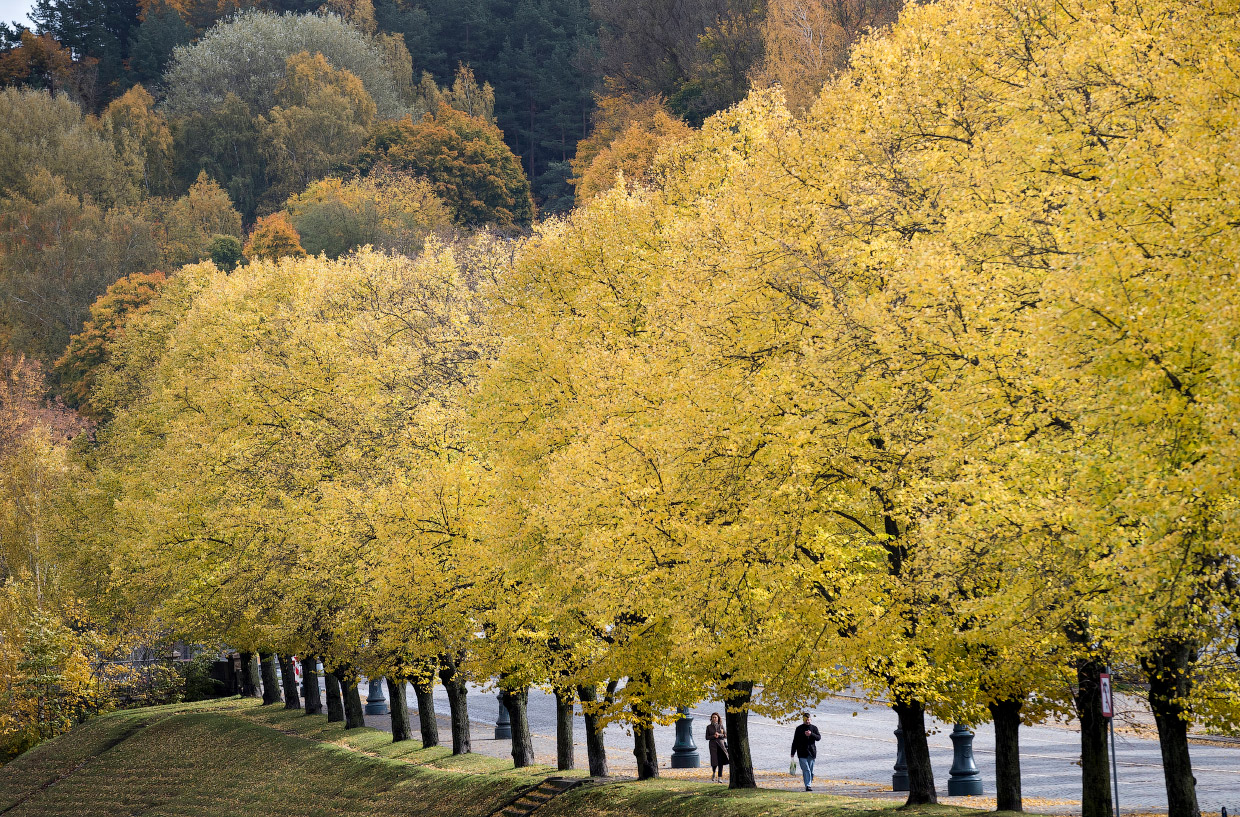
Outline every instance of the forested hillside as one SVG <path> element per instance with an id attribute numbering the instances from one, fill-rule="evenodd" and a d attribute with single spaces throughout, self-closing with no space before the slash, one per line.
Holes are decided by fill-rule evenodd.
<path id="1" fill-rule="evenodd" d="M 256 221 L 284 213 L 315 248 L 332 246 L 334 255 L 365 243 L 387 246 L 365 193 L 377 183 L 354 184 L 344 196 L 310 205 L 316 183 L 343 184 L 379 168 L 422 178 L 447 209 L 419 204 L 414 236 L 456 227 L 527 227 L 536 216 L 566 212 L 576 200 L 610 187 L 619 171 L 640 182 L 661 142 L 681 137 L 706 117 L 743 99 L 752 84 L 783 83 L 795 108 L 806 106 L 823 81 L 846 65 L 848 48 L 864 31 L 894 21 L 898 2 L 785 0 L 769 5 L 718 0 L 625 0 L 518 2 L 363 2 L 246 4 L 111 0 L 39 0 L 32 12 L 34 31 L 16 25 L 0 28 L 0 86 L 5 86 L 0 242 L 4 242 L 2 324 L 7 347 L 50 365 L 84 324 L 87 308 L 110 283 L 131 274 L 165 273 L 203 257 L 234 264 Z M 325 209 L 337 214 L 330 239 L 320 236 Z"/>
<path id="2" fill-rule="evenodd" d="M 5 348 L 0 410 L 0 674 L 8 706 L 0 730 L 10 754 L 102 708 L 181 694 L 118 669 L 112 658 L 180 643 L 240 650 L 245 690 L 261 671 L 276 701 L 275 665 L 295 655 L 322 658 L 334 716 L 360 724 L 359 675 L 450 693 L 453 753 L 469 752 L 467 682 L 496 685 L 514 722 L 513 763 L 530 763 L 524 696 L 537 685 L 586 714 L 591 772 L 607 773 L 599 729 L 616 720 L 631 726 L 639 776 L 658 775 L 652 728 L 698 700 L 725 700 L 732 787 L 755 785 L 745 730 L 749 711 L 783 717 L 846 687 L 889 705 L 904 737 L 911 804 L 936 801 L 926 716 L 996 729 L 999 808 L 1020 810 L 1020 726 L 1070 715 L 1080 729 L 1083 814 L 1111 817 L 1106 719 L 1099 690 L 1111 677 L 1147 698 L 1157 723 L 1171 815 L 1198 817 L 1187 728 L 1240 729 L 1240 289 L 1240 9 L 1233 0 L 953 0 L 908 6 L 827 0 L 333 5 L 325 8 L 137 7 L 45 0 L 35 9 L 41 31 L 10 31 L 0 68 L 0 331 Z"/>
<path id="3" fill-rule="evenodd" d="M 330 12 L 341 16 L 361 33 L 409 51 L 391 68 L 416 84 L 425 71 L 440 85 L 450 84 L 461 66 L 470 66 L 479 81 L 495 89 L 494 118 L 532 183 L 536 199 L 545 209 L 563 210 L 572 199 L 568 181 L 577 143 L 590 132 L 596 97 L 664 98 L 671 112 L 695 126 L 712 113 L 742 99 L 753 82 L 783 81 L 799 104 L 805 104 L 824 78 L 845 65 L 849 46 L 865 30 L 892 22 L 902 3 L 897 0 L 776 0 L 524 0 L 520 2 L 429 0 L 353 0 L 268 2 L 129 0 L 38 0 L 32 15 L 34 32 L 15 25 L 0 30 L 0 83 L 65 91 L 93 114 L 139 83 L 158 99 L 178 90 L 165 74 L 176 48 L 198 41 L 213 28 L 244 9 L 293 14 Z"/>

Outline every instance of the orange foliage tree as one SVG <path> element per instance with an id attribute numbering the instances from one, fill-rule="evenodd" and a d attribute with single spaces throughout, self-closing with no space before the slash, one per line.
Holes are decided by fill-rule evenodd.
<path id="1" fill-rule="evenodd" d="M 658 99 L 636 101 L 626 96 L 608 96 L 599 99 L 594 128 L 590 136 L 579 143 L 576 156 L 572 163 L 577 201 L 584 202 L 614 186 L 618 174 L 622 174 L 626 181 L 640 184 L 649 182 L 652 163 L 660 148 L 668 142 L 687 138 L 692 132 L 688 125 L 671 115 Z"/>
<path id="2" fill-rule="evenodd" d="M 22 85 L 46 90 L 52 93 L 69 90 L 74 84 L 74 65 L 72 54 L 58 43 L 50 34 L 36 35 L 30 31 L 21 31 L 20 44 L 0 54 L 0 85 L 11 86 Z"/>
<path id="3" fill-rule="evenodd" d="M 427 178 L 452 212 L 456 222 L 473 225 L 492 224 L 502 227 L 530 224 L 535 211 L 528 182 L 517 158 L 503 141 L 501 132 L 493 125 L 442 104 L 433 112 L 415 123 L 411 118 L 379 125 L 370 144 L 362 153 L 359 163 L 365 170 L 384 161 L 394 169 L 407 171 Z"/>
<path id="4" fill-rule="evenodd" d="M 68 405 L 78 409 L 83 414 L 97 421 L 107 419 L 107 412 L 91 402 L 90 395 L 100 368 L 110 362 L 110 348 L 123 331 L 130 316 L 144 310 L 159 297 L 166 279 L 162 272 L 155 271 L 150 273 L 136 272 L 116 280 L 90 308 L 90 318 L 85 322 L 82 331 L 72 337 L 66 350 L 56 362 L 54 370 L 59 382 L 60 391 Z"/>
<path id="5" fill-rule="evenodd" d="M 280 211 L 271 215 L 259 218 L 244 248 L 246 258 L 252 260 L 260 259 L 277 260 L 284 257 L 292 257 L 301 258 L 306 256 L 297 231 L 284 212 Z"/>

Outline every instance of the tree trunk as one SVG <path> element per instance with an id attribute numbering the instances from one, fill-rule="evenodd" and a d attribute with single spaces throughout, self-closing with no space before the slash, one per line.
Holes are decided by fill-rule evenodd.
<path id="1" fill-rule="evenodd" d="M 339 682 L 343 699 L 345 729 L 349 730 L 365 726 L 364 711 L 358 688 L 359 678 L 348 668 L 335 670 Z"/>
<path id="2" fill-rule="evenodd" d="M 432 674 L 427 681 L 414 681 L 413 685 L 417 701 L 421 741 L 424 748 L 439 746 L 439 740 L 437 719 L 434 708 L 433 697 L 434 676 Z"/>
<path id="3" fill-rule="evenodd" d="M 649 724 L 633 725 L 634 749 L 639 781 L 659 777 L 657 754 L 655 749 L 653 727 Z"/>
<path id="4" fill-rule="evenodd" d="M 893 704 L 905 741 L 905 756 L 908 769 L 909 783 L 909 794 L 905 805 L 930 804 L 938 803 L 927 739 L 924 704 L 918 700 Z"/>
<path id="5" fill-rule="evenodd" d="M 281 679 L 284 693 L 285 709 L 301 709 L 301 704 L 294 664 L 291 656 L 279 656 L 281 672 Z"/>
<path id="6" fill-rule="evenodd" d="M 573 728 L 574 704 L 572 689 L 555 689 L 556 707 L 557 737 L 557 770 L 563 771 L 574 769 L 574 732 Z"/>
<path id="7" fill-rule="evenodd" d="M 578 696 L 582 703 L 586 734 L 586 741 L 589 771 L 592 777 L 608 777 L 609 773 L 602 726 L 599 722 L 600 718 L 592 705 L 598 701 L 597 687 L 592 684 L 578 686 Z"/>
<path id="8" fill-rule="evenodd" d="M 1107 720 L 1102 716 L 1100 690 L 1100 674 L 1103 666 L 1095 659 L 1077 663 L 1078 687 L 1075 700 L 1081 738 L 1082 800 L 1082 817 L 1111 817 L 1112 809 L 1107 742 Z"/>
<path id="9" fill-rule="evenodd" d="M 323 710 L 323 705 L 320 693 L 316 663 L 317 663 L 317 655 L 309 655 L 302 662 L 303 675 L 302 692 L 306 715 L 314 715 L 321 714 Z"/>
<path id="10" fill-rule="evenodd" d="M 452 755 L 471 753 L 471 743 L 466 686 L 464 681 L 460 680 L 455 668 L 455 663 L 446 659 L 442 664 L 439 675 L 449 698 L 452 739 Z"/>
<path id="11" fill-rule="evenodd" d="M 412 739 L 412 731 L 405 689 L 405 682 L 390 677 L 386 678 L 391 716 L 393 743 Z"/>
<path id="12" fill-rule="evenodd" d="M 1168 817 L 1201 817 L 1196 793 L 1187 738 L 1188 717 L 1183 702 L 1191 692 L 1190 670 L 1197 657 L 1197 649 L 1184 639 L 1170 637 L 1161 640 L 1154 652 L 1142 659 L 1142 666 L 1150 684 L 1149 700 L 1158 730 L 1168 804 Z"/>
<path id="13" fill-rule="evenodd" d="M 515 690 L 501 689 L 501 701 L 509 713 L 512 731 L 511 750 L 515 768 L 527 767 L 534 763 L 534 754 L 528 718 L 528 686 Z"/>
<path id="14" fill-rule="evenodd" d="M 996 780 L 997 811 L 1023 811 L 1019 749 L 1019 730 L 1021 722 L 1020 714 L 1024 701 L 1020 699 L 1003 699 L 989 704 L 995 731 Z"/>
<path id="15" fill-rule="evenodd" d="M 736 789 L 756 788 L 756 781 L 752 760 L 748 732 L 748 704 L 751 700 L 753 684 L 747 681 L 733 681 L 728 684 L 726 697 L 725 724 L 730 759 L 729 770 L 729 788 Z"/>
<path id="16" fill-rule="evenodd" d="M 326 671 L 325 676 L 328 722 L 343 722 L 345 717 L 343 697 L 339 678 L 334 672 Z"/>
<path id="17" fill-rule="evenodd" d="M 272 653 L 260 653 L 261 672 L 263 689 L 262 698 L 264 706 L 281 702 L 278 677 L 276 670 L 275 657 Z"/>
<path id="18" fill-rule="evenodd" d="M 250 652 L 242 652 L 240 656 L 241 666 L 241 697 L 260 697 L 259 669 L 257 660 L 254 654 Z"/>

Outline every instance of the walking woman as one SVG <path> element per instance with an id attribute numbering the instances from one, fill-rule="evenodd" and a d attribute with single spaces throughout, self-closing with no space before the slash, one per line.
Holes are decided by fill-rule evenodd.
<path id="1" fill-rule="evenodd" d="M 721 717 L 718 713 L 711 713 L 710 722 L 706 729 L 706 738 L 708 742 L 712 772 L 711 782 L 724 783 L 723 770 L 724 766 L 730 763 L 726 738 L 726 732 Z"/>

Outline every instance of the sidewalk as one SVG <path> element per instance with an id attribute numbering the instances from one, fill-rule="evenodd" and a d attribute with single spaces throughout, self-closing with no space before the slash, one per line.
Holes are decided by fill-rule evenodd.
<path id="1" fill-rule="evenodd" d="M 839 698 L 822 702 L 812 714 L 823 735 L 814 791 L 903 802 L 904 796 L 889 790 L 895 754 L 894 716 L 887 708 Z M 1025 727 L 1021 732 L 1022 778 L 1026 810 L 1045 813 L 1075 814 L 1080 812 L 1079 736 L 1066 724 Z M 1166 812 L 1160 754 L 1157 741 L 1127 730 L 1117 733 L 1121 815 Z M 1202 813 L 1217 815 L 1223 805 L 1232 813 L 1240 809 L 1240 745 L 1194 742 L 1191 748 Z M 982 726 L 974 741 L 975 758 L 983 780 L 985 795 L 975 798 L 945 798 L 952 757 L 949 725 L 929 720 L 929 739 L 936 784 L 944 802 L 993 810 L 994 774 L 993 730 Z M 787 775 L 791 724 L 751 714 L 750 735 L 756 773 L 760 787 L 800 789 L 800 778 Z M 494 694 L 471 687 L 469 697 L 473 752 L 509 759 L 510 741 L 493 739 L 498 705 Z M 655 726 L 661 776 L 709 781 L 710 773 L 702 732 L 710 711 L 723 711 L 720 704 L 703 703 L 692 710 L 694 735 L 703 766 L 698 769 L 674 770 L 667 767 L 674 741 L 674 726 Z M 536 690 L 530 690 L 530 718 L 536 761 L 555 766 L 554 698 Z M 621 726 L 611 726 L 604 734 L 610 769 L 615 775 L 636 775 L 631 738 Z M 447 700 L 438 687 L 435 700 L 442 744 L 450 743 Z M 586 765 L 584 722 L 575 717 L 575 758 L 578 769 Z M 376 729 L 390 730 L 390 716 L 371 716 L 366 722 Z M 415 697 L 406 691 L 416 737 Z"/>
<path id="2" fill-rule="evenodd" d="M 903 803 L 905 795 L 875 788 L 874 784 L 857 781 L 815 779 L 814 792 L 857 797 L 869 797 Z M 511 741 L 494 739 L 494 724 L 471 721 L 471 750 L 476 753 L 499 758 L 511 758 Z M 710 777 L 709 761 L 703 760 L 703 767 L 692 769 L 671 769 L 666 757 L 660 757 L 660 776 L 666 778 L 692 780 L 709 783 Z M 800 772 L 794 776 L 768 771 L 755 771 L 758 785 L 763 788 L 801 790 Z M 614 746 L 608 745 L 609 772 L 616 777 L 636 777 L 637 769 L 631 753 L 626 756 Z M 536 763 L 554 767 L 557 761 L 555 736 L 532 733 Z M 391 716 L 387 715 L 365 715 L 366 726 L 391 733 Z M 437 714 L 440 742 L 444 747 L 451 744 L 450 718 Z M 587 763 L 587 751 L 584 742 L 575 742 L 574 760 L 576 768 L 584 768 Z M 954 804 L 985 807 L 984 798 L 950 798 L 942 801 Z M 414 738 L 421 739 L 416 709 L 411 706 L 410 713 Z M 994 808 L 993 797 L 989 807 Z"/>

